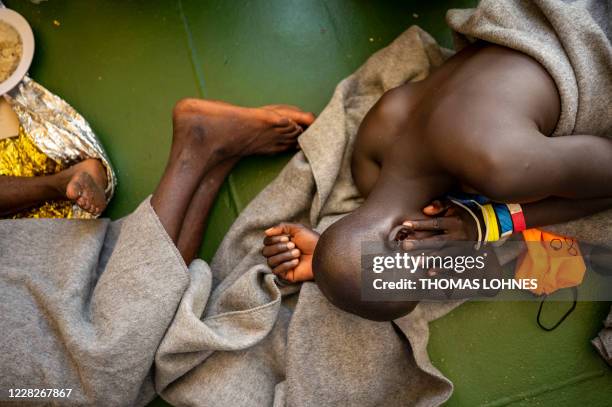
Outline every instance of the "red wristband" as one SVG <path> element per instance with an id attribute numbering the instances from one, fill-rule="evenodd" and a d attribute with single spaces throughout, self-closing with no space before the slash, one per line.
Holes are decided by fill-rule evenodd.
<path id="1" fill-rule="evenodd" d="M 507 206 L 511 215 L 512 220 L 513 224 L 513 233 L 520 232 L 527 229 L 526 224 L 525 218 L 520 204 L 507 204 Z"/>

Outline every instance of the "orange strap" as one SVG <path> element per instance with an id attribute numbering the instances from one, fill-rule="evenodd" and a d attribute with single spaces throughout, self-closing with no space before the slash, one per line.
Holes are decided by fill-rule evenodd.
<path id="1" fill-rule="evenodd" d="M 578 244 L 575 239 L 541 231 L 537 229 L 529 229 L 522 232 L 528 250 L 518 260 L 515 272 L 515 279 L 537 279 L 537 289 L 530 290 L 538 295 L 544 294 L 548 295 L 561 288 L 572 287 L 581 284 L 587 269 Z"/>

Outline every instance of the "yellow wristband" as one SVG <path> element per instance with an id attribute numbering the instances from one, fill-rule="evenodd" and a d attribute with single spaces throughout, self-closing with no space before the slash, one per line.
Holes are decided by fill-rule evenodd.
<path id="1" fill-rule="evenodd" d="M 487 242 L 493 242 L 498 241 L 500 238 L 499 227 L 497 222 L 497 218 L 493 206 L 490 204 L 486 204 L 482 206 L 483 216 L 485 219 L 486 224 L 488 233 L 487 234 Z"/>

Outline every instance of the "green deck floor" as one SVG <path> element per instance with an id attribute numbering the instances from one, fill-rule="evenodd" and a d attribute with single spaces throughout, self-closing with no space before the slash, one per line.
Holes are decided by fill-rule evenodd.
<path id="1" fill-rule="evenodd" d="M 115 219 L 132 211 L 153 189 L 162 173 L 170 142 L 171 128 L 170 112 L 175 101 L 184 96 L 200 96 L 253 106 L 270 103 L 291 103 L 319 113 L 331 95 L 336 83 L 354 70 L 370 55 L 412 24 L 418 24 L 447 46 L 451 46 L 451 36 L 443 21 L 445 9 L 473 4 L 474 0 L 444 1 L 269 0 L 161 1 L 49 0 L 38 5 L 24 0 L 8 0 L 6 4 L 24 15 L 33 27 L 37 46 L 31 76 L 61 96 L 86 116 L 102 140 L 117 170 L 119 181 L 117 193 L 106 214 Z M 576 311 L 559 329 L 549 334 L 537 328 L 534 321 L 537 303 L 469 303 L 433 324 L 429 349 L 435 365 L 455 382 L 456 390 L 448 406 L 503 405 L 532 406 L 612 406 L 612 371 L 597 355 L 588 342 L 600 328 L 609 303 L 580 303 Z M 240 211 L 277 173 L 289 159 L 288 155 L 270 158 L 248 159 L 239 164 L 222 189 L 213 211 L 201 253 L 209 260 L 225 232 Z M 563 305 L 551 305 L 551 314 Z"/>

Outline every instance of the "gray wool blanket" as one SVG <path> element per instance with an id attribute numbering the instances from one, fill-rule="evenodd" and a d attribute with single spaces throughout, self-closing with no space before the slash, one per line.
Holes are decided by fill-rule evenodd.
<path id="1" fill-rule="evenodd" d="M 157 392 L 172 404 L 190 406 L 429 406 L 442 404 L 452 393 L 452 385 L 431 363 L 427 355 L 428 323 L 452 310 L 458 303 L 421 303 L 411 314 L 392 323 L 367 321 L 332 307 L 313 283 L 282 285 L 271 273 L 260 254 L 264 229 L 275 223 L 289 220 L 303 222 L 321 231 L 362 203 L 349 173 L 352 142 L 362 118 L 383 92 L 410 80 L 421 80 L 447 56 L 423 30 L 413 26 L 386 48 L 373 55 L 359 70 L 339 84 L 328 106 L 300 140 L 302 149 L 264 191 L 245 209 L 225 237 L 211 265 L 197 259 L 187 269 L 147 201 L 122 221 L 36 220 L 0 221 L 0 399 L 7 400 L 9 388 L 40 388 L 72 389 L 69 400 L 53 399 L 59 404 L 119 406 L 144 405 Z M 491 2 L 483 2 L 481 11 L 451 12 L 448 20 L 455 30 L 478 37 L 481 25 L 494 27 L 520 24 L 515 34 L 548 29 L 541 39 L 557 35 L 553 17 L 537 7 L 520 7 L 524 2 L 507 2 L 515 19 L 511 20 Z M 565 102 L 564 131 L 597 133 L 591 119 L 600 117 L 601 108 L 579 102 L 600 90 L 592 87 Z M 596 228 L 602 220 L 594 218 L 573 230 L 590 234 L 588 240 L 606 235 L 611 224 L 609 213 L 605 230 Z M 592 21 L 580 21 L 595 32 L 588 39 L 597 46 L 598 32 Z M 573 82 L 580 84 L 578 76 L 590 72 L 574 69 Z M 599 51 L 599 62 L 610 56 Z M 452 14 L 464 16 L 463 25 Z M 558 56 L 567 43 L 552 53 Z M 533 4 L 558 3 L 542 1 Z"/>
<path id="2" fill-rule="evenodd" d="M 156 350 L 190 281 L 187 268 L 147 200 L 132 214 L 123 220 L 114 222 L 103 220 L 29 219 L 0 221 L 0 403 L 10 399 L 10 389 L 56 389 L 64 394 L 49 398 L 38 395 L 28 400 L 53 402 L 57 405 L 127 406 L 142 404 L 154 396 L 153 383 L 150 374 Z M 191 264 L 191 270 L 204 269 L 204 262 L 198 261 Z M 12 399 L 27 404 L 23 398 Z"/>

